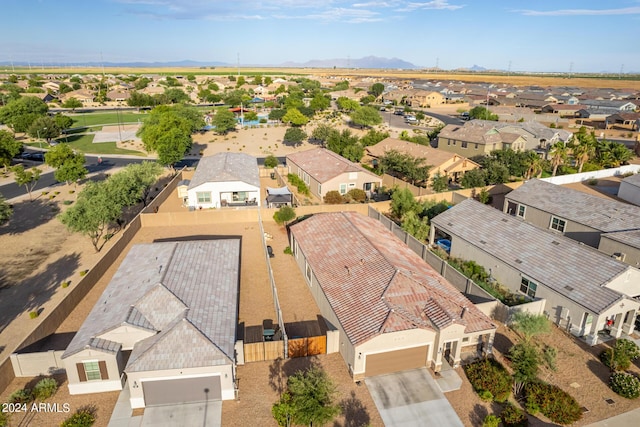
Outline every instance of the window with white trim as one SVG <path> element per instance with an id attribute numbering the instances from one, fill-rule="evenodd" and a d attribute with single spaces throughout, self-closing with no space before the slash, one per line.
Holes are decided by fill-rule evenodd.
<path id="1" fill-rule="evenodd" d="M 517 214 L 517 216 L 523 218 L 525 217 L 526 207 L 527 206 L 522 205 L 518 205 Z"/>
<path id="2" fill-rule="evenodd" d="M 305 272 L 306 277 L 309 284 L 311 287 L 312 281 L 312 272 L 311 268 L 309 264 L 305 262 L 306 265 Z"/>
<path id="3" fill-rule="evenodd" d="M 462 141 L 461 144 L 461 148 L 462 148 L 466 149 L 468 145 L 469 144 L 465 141 Z"/>
<path id="4" fill-rule="evenodd" d="M 537 284 L 534 282 L 524 277 L 521 278 L 520 292 L 521 292 L 532 298 L 535 298 L 535 296 L 537 289 Z"/>
<path id="5" fill-rule="evenodd" d="M 347 193 L 347 184 L 339 184 L 339 193 L 343 195 Z"/>
<path id="6" fill-rule="evenodd" d="M 552 217 L 550 227 L 553 230 L 563 233 L 565 229 L 566 225 L 566 221 L 556 217 Z"/>
<path id="7" fill-rule="evenodd" d="M 322 193 L 322 188 L 321 184 L 318 184 L 317 191 L 318 191 L 318 195 L 320 195 L 321 197 Z"/>
<path id="8" fill-rule="evenodd" d="M 97 361 L 92 361 L 90 362 L 83 362 L 85 372 L 87 381 L 99 380 L 103 379 L 100 371 L 99 362 Z"/>
<path id="9" fill-rule="evenodd" d="M 211 203 L 211 192 L 197 192 L 196 194 L 198 203 Z"/>

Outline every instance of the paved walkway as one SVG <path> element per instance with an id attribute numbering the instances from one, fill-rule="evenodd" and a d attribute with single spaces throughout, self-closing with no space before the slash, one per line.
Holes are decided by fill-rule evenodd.
<path id="1" fill-rule="evenodd" d="M 624 413 L 614 417 L 610 418 L 591 424 L 585 427 L 635 427 L 640 426 L 640 409 L 635 409 L 635 410 Z"/>

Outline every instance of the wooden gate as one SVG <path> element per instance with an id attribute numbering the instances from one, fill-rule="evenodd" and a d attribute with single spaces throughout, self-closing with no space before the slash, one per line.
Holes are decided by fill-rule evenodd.
<path id="1" fill-rule="evenodd" d="M 326 335 L 321 336 L 290 339 L 288 341 L 288 357 L 290 358 L 311 356 L 326 353 Z"/>
<path id="2" fill-rule="evenodd" d="M 245 344 L 244 345 L 244 359 L 245 363 L 250 362 L 273 360 L 283 357 L 284 349 L 284 342 L 280 340 L 278 341 L 269 341 Z"/>

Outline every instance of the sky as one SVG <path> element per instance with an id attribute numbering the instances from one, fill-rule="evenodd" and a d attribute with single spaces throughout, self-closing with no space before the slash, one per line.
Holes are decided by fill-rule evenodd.
<path id="1" fill-rule="evenodd" d="M 340 0 L 0 0 L 3 20 L 0 29 L 0 62 L 28 62 L 34 65 L 100 62 L 157 62 L 187 60 L 228 63 L 235 66 L 278 65 L 289 61 L 301 63 L 311 60 L 373 56 L 402 59 L 420 67 L 461 68 L 477 65 L 485 68 L 515 71 L 600 72 L 640 72 L 640 0 L 361 0 L 344 1 Z"/>

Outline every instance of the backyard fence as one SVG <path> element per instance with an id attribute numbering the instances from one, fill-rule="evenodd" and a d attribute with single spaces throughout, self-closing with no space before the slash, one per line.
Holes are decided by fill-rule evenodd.
<path id="1" fill-rule="evenodd" d="M 326 334 L 322 336 L 309 337 L 290 339 L 288 341 L 288 358 L 314 356 L 312 355 L 327 354 L 327 339 Z"/>
<path id="2" fill-rule="evenodd" d="M 49 375 L 64 371 L 64 367 L 61 358 L 65 350 L 48 351 L 20 354 L 15 353 L 10 356 L 15 377 L 35 377 L 41 375 Z"/>
<path id="3" fill-rule="evenodd" d="M 284 351 L 284 341 L 280 340 L 275 341 L 267 341 L 252 343 L 247 343 L 243 344 L 244 352 L 244 363 L 273 360 L 283 357 Z"/>

